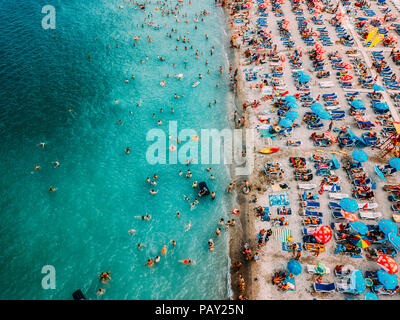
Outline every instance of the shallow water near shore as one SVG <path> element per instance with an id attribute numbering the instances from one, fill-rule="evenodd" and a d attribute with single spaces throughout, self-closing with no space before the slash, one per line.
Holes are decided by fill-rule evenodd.
<path id="1" fill-rule="evenodd" d="M 121 1 L 52 1 L 57 13 L 57 30 L 44 30 L 41 26 L 41 2 L 32 0 L 1 3 L 0 8 L 0 41 L 2 48 L 0 55 L 2 85 L 0 89 L 2 98 L 0 130 L 3 141 L 0 148 L 1 197 L 0 270 L 3 276 L 0 281 L 0 299 L 70 299 L 73 291 L 80 288 L 89 299 L 226 299 L 229 293 L 228 233 L 224 231 L 218 240 L 214 236 L 220 216 L 227 220 L 232 200 L 223 192 L 230 180 L 227 165 L 191 165 L 192 180 L 178 175 L 179 170 L 186 172 L 186 164 L 151 166 L 146 159 L 146 151 L 151 142 L 145 141 L 148 130 L 156 127 L 160 118 L 168 136 L 168 121 L 178 121 L 178 129 L 193 128 L 200 134 L 200 128 L 228 128 L 227 103 L 233 102 L 227 80 L 220 77 L 217 67 L 221 65 L 227 70 L 223 10 L 215 7 L 214 0 L 185 2 L 180 13 L 188 13 L 189 23 L 176 22 L 174 17 L 161 17 L 153 3 L 143 12 Z M 196 197 L 192 184 L 193 180 L 205 181 L 217 195 L 216 200 L 200 199 L 200 203 L 193 211 L 183 196 Z M 56 290 L 43 290 L 41 286 L 43 265 L 53 265 L 56 270 Z M 163 245 L 167 245 L 168 252 L 153 269 L 144 266 L 148 259 L 160 254 Z M 150 195 L 146 178 L 158 174 L 157 196 Z M 194 31 L 194 13 L 205 9 L 211 13 Z M 160 29 L 137 27 L 150 12 Z M 194 50 L 184 51 L 184 43 L 175 41 L 177 34 L 189 37 Z M 104 271 L 110 271 L 112 279 L 108 285 L 101 285 L 97 276 Z M 193 259 L 197 264 L 188 267 L 177 262 L 182 259 Z M 174 39 L 164 36 L 173 26 L 179 30 Z M 217 248 L 209 253 L 207 240 L 213 237 Z M 190 87 L 200 73 L 204 76 L 197 88 Z M 133 217 L 152 214 L 150 223 Z M 99 287 L 107 289 L 104 296 L 97 298 L 96 292 Z M 211 180 L 206 168 L 211 166 L 216 180 Z M 173 74 L 184 73 L 183 81 L 175 80 Z M 148 246 L 142 251 L 137 250 L 138 242 Z M 174 93 L 185 94 L 184 98 L 174 99 Z M 193 227 L 185 234 L 185 227 L 190 221 Z M 130 237 L 128 230 L 134 228 L 138 233 Z M 215 99 L 218 103 L 210 109 L 207 105 Z M 172 239 L 178 241 L 175 249 L 169 244 Z M 195 59 L 195 49 L 200 50 L 200 59 Z M 163 78 L 167 82 L 164 89 L 159 84 Z M 57 188 L 57 192 L 48 192 L 50 186 Z M 157 59 L 158 54 L 166 59 L 163 63 Z M 53 161 L 59 161 L 61 166 L 54 168 Z M 126 147 L 132 148 L 128 156 L 124 151 Z M 184 59 L 188 59 L 188 69 L 184 68 Z M 174 217 L 178 210 L 182 213 L 181 218 Z M 215 45 L 213 57 L 208 52 Z M 41 170 L 33 171 L 36 165 L 41 165 Z M 141 38 L 133 45 L 135 35 Z M 46 144 L 43 149 L 39 145 L 43 140 Z M 153 43 L 146 40 L 148 34 Z"/>

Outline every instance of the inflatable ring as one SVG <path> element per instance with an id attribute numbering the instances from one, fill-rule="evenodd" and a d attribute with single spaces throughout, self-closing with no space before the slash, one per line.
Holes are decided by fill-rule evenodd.
<path id="1" fill-rule="evenodd" d="M 372 287 L 373 285 L 373 280 L 369 278 L 365 278 L 366 286 L 368 287 Z"/>

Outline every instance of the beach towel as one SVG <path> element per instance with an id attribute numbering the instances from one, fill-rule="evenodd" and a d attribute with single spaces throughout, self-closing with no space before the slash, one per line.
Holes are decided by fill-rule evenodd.
<path id="1" fill-rule="evenodd" d="M 290 205 L 289 196 L 287 192 L 283 192 L 275 194 L 270 194 L 269 196 L 269 200 L 270 206 L 286 206 Z"/>
<path id="2" fill-rule="evenodd" d="M 286 228 L 278 228 L 273 231 L 273 235 L 274 239 L 279 241 L 281 242 L 286 241 L 288 236 L 292 236 L 292 232 L 290 229 Z"/>
<path id="3" fill-rule="evenodd" d="M 284 242 L 282 242 L 282 250 L 285 251 L 289 251 L 290 247 L 286 241 Z M 302 251 L 302 246 L 300 242 L 297 242 L 297 247 L 296 251 Z"/>

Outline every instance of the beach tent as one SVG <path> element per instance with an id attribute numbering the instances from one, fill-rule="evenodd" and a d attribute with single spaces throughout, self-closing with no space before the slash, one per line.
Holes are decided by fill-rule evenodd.
<path id="1" fill-rule="evenodd" d="M 295 276 L 296 276 L 302 273 L 302 267 L 298 260 L 291 259 L 287 264 L 287 270 L 292 274 Z"/>
<path id="2" fill-rule="evenodd" d="M 359 162 L 363 162 L 367 161 L 368 157 L 366 152 L 362 150 L 356 150 L 352 152 L 352 156 L 354 160 Z"/>
<path id="3" fill-rule="evenodd" d="M 348 198 L 345 198 L 340 200 L 339 204 L 342 209 L 346 211 L 351 212 L 353 213 L 358 211 L 358 205 L 356 201 L 352 199 Z"/>
<path id="4" fill-rule="evenodd" d="M 397 170 L 400 170 L 400 158 L 393 158 L 389 160 L 389 165 L 393 168 Z"/>
<path id="5" fill-rule="evenodd" d="M 383 268 L 384 270 L 390 274 L 395 274 L 399 271 L 398 266 L 398 265 L 395 260 L 391 257 L 385 254 L 382 254 L 377 257 L 377 264 Z"/>
<path id="6" fill-rule="evenodd" d="M 350 222 L 349 225 L 351 228 L 352 229 L 362 235 L 366 235 L 368 232 L 368 228 L 364 223 L 357 221 L 355 222 Z"/>
<path id="7" fill-rule="evenodd" d="M 388 233 L 393 233 L 397 234 L 398 232 L 398 228 L 395 222 L 392 221 L 387 219 L 381 219 L 378 223 L 379 229 L 386 235 L 390 234 Z"/>
<path id="8" fill-rule="evenodd" d="M 397 281 L 397 277 L 395 274 L 393 275 L 390 274 L 383 269 L 380 269 L 377 273 L 378 281 L 383 285 L 385 289 L 390 290 L 392 290 L 396 288 L 398 282 Z"/>

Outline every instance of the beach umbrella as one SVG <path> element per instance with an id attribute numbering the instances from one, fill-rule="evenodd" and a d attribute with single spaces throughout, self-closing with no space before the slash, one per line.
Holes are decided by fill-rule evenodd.
<path id="1" fill-rule="evenodd" d="M 290 120 L 294 120 L 297 119 L 297 118 L 299 115 L 297 111 L 289 111 L 285 114 L 285 118 Z"/>
<path id="2" fill-rule="evenodd" d="M 389 233 L 388 235 L 388 239 L 397 250 L 400 250 L 400 238 L 397 234 L 393 233 Z"/>
<path id="3" fill-rule="evenodd" d="M 361 100 L 355 100 L 351 101 L 350 105 L 355 108 L 358 109 L 366 108 L 365 107 L 365 105 L 363 101 Z"/>
<path id="4" fill-rule="evenodd" d="M 354 213 L 346 211 L 342 209 L 341 212 L 345 219 L 346 219 L 351 222 L 355 222 L 358 221 L 358 217 L 357 213 Z"/>
<path id="5" fill-rule="evenodd" d="M 302 273 L 302 267 L 299 261 L 292 259 L 287 264 L 287 270 L 292 274 L 295 276 L 296 276 Z"/>
<path id="6" fill-rule="evenodd" d="M 320 262 L 320 263 L 317 264 L 315 268 L 316 275 L 317 274 L 322 275 L 326 273 L 326 268 L 324 264 Z"/>
<path id="7" fill-rule="evenodd" d="M 376 84 L 375 83 L 372 87 L 373 90 L 376 91 L 385 91 L 385 88 L 383 86 Z"/>
<path id="8" fill-rule="evenodd" d="M 378 177 L 380 177 L 384 182 L 386 179 L 383 173 L 379 168 L 378 166 L 374 166 L 374 169 Z"/>
<path id="9" fill-rule="evenodd" d="M 368 232 L 368 228 L 364 223 L 357 221 L 355 222 L 350 222 L 349 225 L 352 229 L 362 235 L 366 235 Z"/>
<path id="10" fill-rule="evenodd" d="M 379 103 L 373 106 L 376 109 L 384 111 L 384 110 L 388 110 L 389 108 L 389 106 L 385 103 Z"/>
<path id="11" fill-rule="evenodd" d="M 315 103 L 312 103 L 310 107 L 312 111 L 316 113 L 319 112 L 324 111 L 322 104 L 318 102 L 313 102 Z"/>
<path id="12" fill-rule="evenodd" d="M 355 293 L 359 294 L 364 292 L 366 288 L 366 282 L 362 274 L 362 272 L 359 268 L 358 270 L 353 270 L 349 277 L 350 279 L 350 283 L 349 287 L 352 291 L 353 289 Z"/>
<path id="13" fill-rule="evenodd" d="M 333 233 L 332 232 L 331 228 L 328 226 L 320 226 L 315 229 L 313 234 L 317 242 L 320 243 L 325 244 L 329 242 L 332 238 Z"/>
<path id="14" fill-rule="evenodd" d="M 292 96 L 285 96 L 284 99 L 286 102 L 290 102 L 295 103 L 297 101 L 296 97 Z"/>
<path id="15" fill-rule="evenodd" d="M 360 235 L 355 235 L 351 238 L 351 242 L 357 247 L 361 248 L 365 248 L 369 246 L 370 244 L 370 242 L 365 238 Z"/>
<path id="16" fill-rule="evenodd" d="M 338 160 L 332 152 L 331 156 L 333 165 L 333 169 L 338 169 L 340 168 L 340 164 Z"/>
<path id="17" fill-rule="evenodd" d="M 366 152 L 362 150 L 356 150 L 352 152 L 352 156 L 354 160 L 359 162 L 363 162 L 367 161 L 368 157 Z"/>
<path id="18" fill-rule="evenodd" d="M 287 102 L 287 106 L 291 109 L 299 109 L 299 105 L 298 107 L 297 103 L 293 102 L 289 102 L 288 104 Z"/>
<path id="19" fill-rule="evenodd" d="M 354 213 L 358 211 L 358 205 L 356 201 L 352 199 L 348 198 L 343 198 L 345 199 L 341 199 L 339 203 L 340 206 L 343 210 Z"/>
<path id="20" fill-rule="evenodd" d="M 353 78 L 353 76 L 349 75 L 344 75 L 340 77 L 341 80 L 347 82 L 351 81 Z"/>
<path id="21" fill-rule="evenodd" d="M 327 113 L 329 112 L 324 111 L 316 114 L 322 119 L 325 120 L 330 120 L 332 118 L 331 114 Z"/>
<path id="22" fill-rule="evenodd" d="M 395 222 L 392 221 L 387 219 L 381 219 L 378 223 L 379 229 L 385 234 L 393 233 L 397 234 L 398 232 L 398 228 Z"/>
<path id="23" fill-rule="evenodd" d="M 377 264 L 383 268 L 384 270 L 390 274 L 395 274 L 399 271 L 398 266 L 398 265 L 395 260 L 391 257 L 385 254 L 382 254 L 377 257 Z"/>
<path id="24" fill-rule="evenodd" d="M 298 82 L 301 83 L 305 83 L 309 82 L 310 78 L 310 76 L 306 74 L 302 74 L 298 79 Z"/>
<path id="25" fill-rule="evenodd" d="M 389 160 L 389 165 L 393 168 L 397 170 L 400 170 L 400 158 L 393 158 Z"/>
<path id="26" fill-rule="evenodd" d="M 370 292 L 369 292 L 367 293 L 366 293 L 364 297 L 366 301 L 367 300 L 379 300 L 379 299 L 374 293 Z"/>
<path id="27" fill-rule="evenodd" d="M 293 121 L 289 119 L 284 118 L 280 120 L 279 125 L 285 128 L 288 128 L 292 126 L 293 125 Z"/>
<path id="28" fill-rule="evenodd" d="M 397 281 L 397 277 L 395 274 L 393 275 L 390 274 L 383 269 L 381 269 L 377 272 L 378 280 L 382 285 L 383 285 L 385 289 L 390 290 L 392 290 L 396 288 L 398 282 Z"/>

